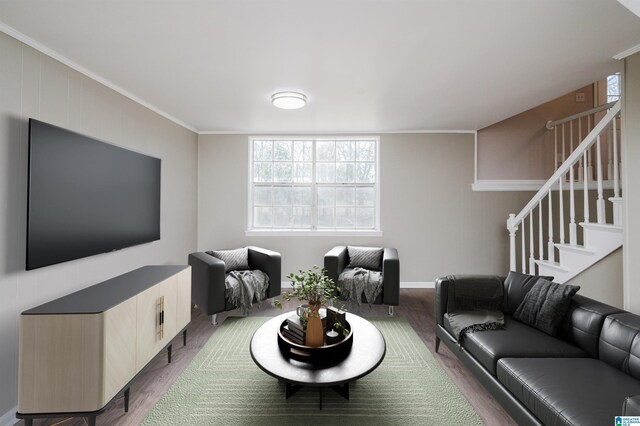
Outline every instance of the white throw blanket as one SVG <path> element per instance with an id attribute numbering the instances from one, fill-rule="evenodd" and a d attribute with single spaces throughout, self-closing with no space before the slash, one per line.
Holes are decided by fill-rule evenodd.
<path id="1" fill-rule="evenodd" d="M 363 294 L 365 299 L 368 304 L 372 304 L 381 292 L 383 282 L 382 273 L 378 271 L 373 271 L 357 267 L 355 268 L 347 268 L 338 276 L 338 286 L 341 290 L 340 299 L 356 302 L 360 306 L 362 299 Z"/>
<path id="2" fill-rule="evenodd" d="M 265 299 L 267 290 L 269 283 L 269 276 L 260 270 L 247 271 L 230 271 L 225 278 L 225 298 L 231 303 L 241 309 L 242 314 L 246 315 L 251 307 L 254 299 L 260 302 Z"/>

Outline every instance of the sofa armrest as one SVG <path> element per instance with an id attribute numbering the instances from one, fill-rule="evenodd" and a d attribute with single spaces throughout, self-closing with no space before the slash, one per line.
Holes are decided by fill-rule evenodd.
<path id="1" fill-rule="evenodd" d="M 640 395 L 630 396 L 626 397 L 623 403 L 622 412 L 622 416 L 640 416 Z"/>
<path id="2" fill-rule="evenodd" d="M 188 262 L 191 267 L 192 275 L 191 286 L 192 284 L 192 302 L 198 306 L 206 315 L 212 315 L 225 310 L 225 264 L 223 261 L 203 252 L 196 252 L 190 254 L 188 258 Z"/>
<path id="3" fill-rule="evenodd" d="M 383 286 L 383 304 L 390 305 L 399 305 L 400 272 L 398 252 L 396 248 L 384 248 L 382 264 Z"/>
<path id="4" fill-rule="evenodd" d="M 498 282 L 504 283 L 505 277 L 494 275 L 451 275 L 438 278 L 435 283 L 435 306 L 436 324 L 443 325 L 443 320 L 444 314 L 448 312 L 448 306 L 455 306 L 454 300 L 455 290 L 455 282 L 468 282 L 486 285 L 488 283 L 493 284 Z"/>
<path id="5" fill-rule="evenodd" d="M 250 270 L 258 269 L 266 273 L 269 278 L 269 286 L 267 292 L 267 298 L 275 297 L 281 294 L 281 282 L 282 278 L 281 273 L 281 257 L 280 253 L 273 251 L 253 246 L 248 247 L 248 258 Z"/>
<path id="6" fill-rule="evenodd" d="M 339 274 L 345 269 L 349 262 L 347 247 L 345 246 L 336 246 L 326 253 L 324 257 L 324 266 L 326 269 L 326 274 L 337 286 L 338 278 Z"/>
<path id="7" fill-rule="evenodd" d="M 448 294 L 450 290 L 450 286 L 451 284 L 448 277 L 441 277 L 435 280 L 435 315 L 436 323 L 444 327 L 443 316 L 447 312 Z"/>

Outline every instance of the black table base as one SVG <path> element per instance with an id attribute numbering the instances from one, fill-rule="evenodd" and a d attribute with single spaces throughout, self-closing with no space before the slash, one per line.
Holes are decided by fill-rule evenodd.
<path id="1" fill-rule="evenodd" d="M 347 400 L 349 400 L 349 383 L 344 383 L 346 384 L 324 387 L 319 387 L 319 409 L 322 410 L 322 397 L 323 389 L 329 388 L 334 391 Z M 288 399 L 305 386 L 286 383 L 285 395 L 285 399 Z"/>

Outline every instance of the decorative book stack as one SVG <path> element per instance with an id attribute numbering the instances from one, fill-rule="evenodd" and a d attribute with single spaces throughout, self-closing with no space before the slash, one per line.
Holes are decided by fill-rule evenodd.
<path id="1" fill-rule="evenodd" d="M 306 324 L 302 323 L 300 319 L 297 314 L 295 314 L 287 318 L 287 324 L 283 328 L 283 333 L 288 339 L 294 343 L 302 345 L 306 344 L 305 343 L 306 331 Z"/>

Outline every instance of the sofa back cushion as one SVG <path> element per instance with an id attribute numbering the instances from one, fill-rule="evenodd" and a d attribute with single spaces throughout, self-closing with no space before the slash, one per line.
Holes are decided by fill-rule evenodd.
<path id="1" fill-rule="evenodd" d="M 579 347 L 589 354 L 591 357 L 598 358 L 600 335 L 605 319 L 609 315 L 622 312 L 622 310 L 577 294 L 573 296 L 571 304 L 558 333 L 558 337 L 571 343 Z"/>
<path id="2" fill-rule="evenodd" d="M 599 348 L 599 359 L 639 380 L 640 378 L 640 316 L 627 312 L 609 315 L 605 320 L 600 337 Z"/>
<path id="3" fill-rule="evenodd" d="M 534 276 L 513 271 L 511 270 L 504 281 L 504 295 L 502 308 L 503 312 L 512 315 L 522 302 L 529 291 L 538 280 L 539 278 L 543 278 L 549 281 L 553 281 L 554 277 L 552 276 Z"/>

